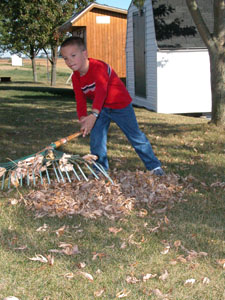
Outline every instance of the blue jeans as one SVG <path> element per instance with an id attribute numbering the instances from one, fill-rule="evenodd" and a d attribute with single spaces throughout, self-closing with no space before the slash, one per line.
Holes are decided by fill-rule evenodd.
<path id="1" fill-rule="evenodd" d="M 107 157 L 107 135 L 109 127 L 111 121 L 114 121 L 120 128 L 126 136 L 129 141 L 143 162 L 145 166 L 148 170 L 152 170 L 162 165 L 155 155 L 152 149 L 151 145 L 149 141 L 145 135 L 139 128 L 136 118 L 134 110 L 131 103 L 128 106 L 122 109 L 112 109 L 104 107 L 101 111 L 99 116 L 91 132 L 90 137 L 90 143 L 91 153 L 98 156 L 97 162 L 103 166 L 105 170 L 109 170 L 109 165 Z"/>

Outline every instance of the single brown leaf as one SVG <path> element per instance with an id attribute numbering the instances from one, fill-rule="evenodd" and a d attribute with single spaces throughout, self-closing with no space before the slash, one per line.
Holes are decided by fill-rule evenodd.
<path id="1" fill-rule="evenodd" d="M 116 294 L 116 297 L 119 298 L 123 298 L 127 297 L 130 293 L 132 291 L 128 291 L 125 289 L 121 291 Z"/>
<path id="2" fill-rule="evenodd" d="M 105 290 L 106 289 L 102 289 L 98 291 L 95 291 L 94 294 L 95 297 L 100 297 L 104 294 Z"/>
<path id="3" fill-rule="evenodd" d="M 110 227 L 109 230 L 109 232 L 116 234 L 115 235 L 123 230 L 121 229 L 123 228 L 119 228 L 119 229 L 114 227 Z"/>
<path id="4" fill-rule="evenodd" d="M 85 278 L 92 282 L 93 282 L 94 279 L 92 275 L 86 272 L 79 271 L 79 275 L 80 274 Z"/>
<path id="5" fill-rule="evenodd" d="M 169 275 L 167 270 L 165 270 L 163 274 L 160 276 L 159 277 L 160 280 L 165 281 L 167 279 Z"/>

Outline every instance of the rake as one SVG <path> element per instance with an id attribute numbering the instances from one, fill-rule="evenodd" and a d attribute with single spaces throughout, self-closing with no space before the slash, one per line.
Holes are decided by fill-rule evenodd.
<path id="1" fill-rule="evenodd" d="M 4 163 L 0 163 L 0 187 L 3 191 L 4 188 L 17 187 L 25 185 L 30 186 L 35 186 L 40 182 L 42 185 L 46 183 L 51 184 L 53 180 L 61 183 L 68 181 L 71 183 L 74 179 L 79 181 L 83 180 L 88 181 L 90 175 L 98 180 L 102 177 L 108 179 L 113 184 L 112 180 L 108 174 L 100 164 L 96 162 L 97 156 L 89 154 L 82 157 L 78 155 L 70 155 L 55 149 L 71 140 L 80 136 L 83 132 L 78 132 L 52 143 L 48 146 L 37 153 Z M 53 175 L 55 179 L 51 179 Z"/>

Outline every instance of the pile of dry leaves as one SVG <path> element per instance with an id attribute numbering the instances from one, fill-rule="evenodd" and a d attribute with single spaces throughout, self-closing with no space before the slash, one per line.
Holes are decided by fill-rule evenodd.
<path id="1" fill-rule="evenodd" d="M 56 183 L 53 185 L 40 186 L 29 193 L 23 199 L 27 208 L 35 211 L 35 216 L 38 217 L 48 216 L 52 217 L 56 216 L 61 217 L 68 215 L 81 215 L 87 218 L 95 218 L 104 216 L 112 219 L 119 218 L 130 213 L 136 207 L 143 207 L 144 202 L 151 210 L 164 213 L 169 209 L 173 207 L 174 203 L 184 200 L 184 193 L 188 190 L 192 189 L 191 184 L 187 179 L 183 179 L 174 174 L 161 177 L 152 176 L 149 172 L 138 171 L 134 172 L 126 171 L 120 171 L 114 172 L 111 176 L 114 181 L 114 185 L 104 179 L 100 180 L 91 179 L 87 182 L 83 181 L 75 181 L 71 183 L 60 184 Z"/>

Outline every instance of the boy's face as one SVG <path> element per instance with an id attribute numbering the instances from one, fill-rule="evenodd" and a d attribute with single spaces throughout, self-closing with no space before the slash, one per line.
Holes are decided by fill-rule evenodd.
<path id="1" fill-rule="evenodd" d="M 87 52 L 86 50 L 83 50 L 79 47 L 75 45 L 69 45 L 61 48 L 61 53 L 64 60 L 67 66 L 74 71 L 78 71 L 80 74 L 81 75 L 85 75 L 88 70 L 89 63 L 88 59 Z"/>

